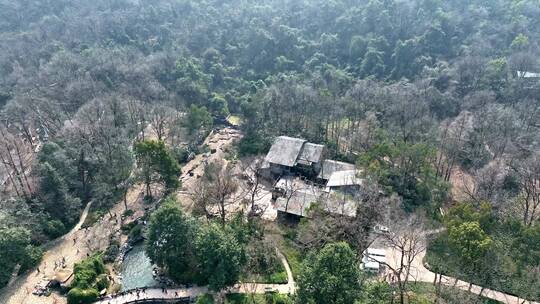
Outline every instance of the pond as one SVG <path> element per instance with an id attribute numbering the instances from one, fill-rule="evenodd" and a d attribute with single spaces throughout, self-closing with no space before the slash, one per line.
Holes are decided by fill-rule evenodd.
<path id="1" fill-rule="evenodd" d="M 137 244 L 125 256 L 122 265 L 121 276 L 122 274 L 122 291 L 144 287 L 151 287 L 158 286 L 158 282 L 154 279 L 152 269 L 153 271 L 153 266 L 150 260 L 145 253 L 143 244 Z"/>

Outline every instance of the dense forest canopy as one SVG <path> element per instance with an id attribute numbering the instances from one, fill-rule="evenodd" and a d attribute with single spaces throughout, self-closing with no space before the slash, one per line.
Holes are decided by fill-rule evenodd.
<path id="1" fill-rule="evenodd" d="M 510 243 L 517 249 L 500 260 L 509 282 L 540 273 L 538 260 L 520 259 L 519 268 L 531 271 L 511 273 L 513 255 L 539 251 L 524 236 L 538 237 L 540 210 L 540 75 L 540 15 L 540 0 L 198 0 L 0 0 L 0 152 L 4 189 L 0 205 L 0 254 L 7 243 L 17 242 L 18 255 L 1 261 L 0 286 L 6 284 L 14 266 L 18 264 L 25 270 L 38 260 L 40 245 L 67 232 L 75 224 L 84 205 L 92 200 L 102 211 L 125 195 L 137 178 L 131 174 L 136 163 L 146 163 L 146 181 L 160 180 L 169 188 L 177 187 L 177 163 L 184 161 L 214 124 L 222 122 L 230 115 L 241 117 L 244 136 L 238 147 L 239 156 L 265 153 L 275 135 L 291 135 L 326 145 L 332 158 L 353 162 L 365 169 L 366 177 L 376 181 L 386 195 L 398 195 L 406 212 L 422 211 L 437 221 L 445 222 L 439 211 L 459 201 L 470 201 L 477 209 L 487 203 L 496 228 L 467 223 L 444 223 L 451 232 L 434 245 L 449 244 L 467 228 L 500 240 L 498 248 Z M 155 141 L 134 146 L 134 139 L 144 133 L 148 124 L 173 150 Z M 456 183 L 454 176 L 463 176 L 463 196 L 458 198 L 452 190 Z M 518 231 L 514 243 L 502 238 L 509 230 Z M 503 289 L 520 292 L 516 284 L 501 285 Z M 188 137 L 188 146 L 178 146 Z M 468 273 L 472 281 L 482 281 Z"/>

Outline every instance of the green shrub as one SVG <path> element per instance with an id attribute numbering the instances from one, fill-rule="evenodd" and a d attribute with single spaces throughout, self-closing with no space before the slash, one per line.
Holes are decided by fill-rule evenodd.
<path id="1" fill-rule="evenodd" d="M 128 217 L 134 214 L 134 211 L 132 209 L 128 209 L 124 211 L 123 214 L 124 217 Z"/>
<path id="2" fill-rule="evenodd" d="M 89 304 L 95 302 L 99 296 L 99 291 L 94 288 L 81 289 L 79 288 L 73 288 L 67 293 L 68 304 Z"/>
<path id="3" fill-rule="evenodd" d="M 96 281 L 95 285 L 98 291 L 100 291 L 104 289 L 107 289 L 109 283 L 108 281 L 107 274 L 103 273 L 104 274 L 100 274 L 96 279 Z"/>
<path id="4" fill-rule="evenodd" d="M 196 303 L 197 304 L 213 304 L 214 302 L 213 296 L 209 294 L 205 294 L 203 295 L 198 297 Z"/>
<path id="5" fill-rule="evenodd" d="M 291 299 L 286 295 L 284 295 L 276 293 L 269 293 L 265 294 L 265 300 L 267 304 L 291 304 L 293 303 Z"/>
<path id="6" fill-rule="evenodd" d="M 280 272 L 278 272 L 271 275 L 269 281 L 274 284 L 283 284 L 287 283 L 288 280 L 287 273 L 284 271 Z"/>
<path id="7" fill-rule="evenodd" d="M 120 245 L 118 241 L 117 240 L 113 240 L 109 246 L 107 248 L 103 255 L 103 261 L 106 263 L 110 263 L 114 261 L 118 255 L 120 247 Z"/>
<path id="8" fill-rule="evenodd" d="M 259 154 L 267 152 L 270 147 L 270 141 L 261 136 L 257 133 L 253 132 L 248 132 L 241 140 L 238 145 L 238 152 L 240 156 L 246 156 Z"/>
<path id="9" fill-rule="evenodd" d="M 59 220 L 49 220 L 51 221 L 47 221 L 44 225 L 44 229 L 43 229 L 46 235 L 53 239 L 65 234 L 66 230 L 66 228 L 64 224 Z"/>
<path id="10" fill-rule="evenodd" d="M 143 225 L 139 224 L 138 224 L 134 226 L 133 226 L 128 235 L 129 239 L 135 239 L 142 235 L 142 233 Z"/>
<path id="11" fill-rule="evenodd" d="M 95 284 L 99 274 L 105 274 L 105 266 L 102 259 L 101 255 L 95 255 L 84 260 L 79 263 L 75 264 L 74 271 L 74 279 L 71 285 L 74 288 L 85 289 L 92 288 Z"/>
<path id="12" fill-rule="evenodd" d="M 186 148 L 182 147 L 175 147 L 172 152 L 175 158 L 179 164 L 183 164 L 188 162 L 189 154 L 190 154 L 188 150 Z"/>
<path id="13" fill-rule="evenodd" d="M 122 233 L 125 234 L 129 234 L 130 232 L 137 224 L 135 221 L 133 221 L 122 225 L 121 228 Z"/>
<path id="14" fill-rule="evenodd" d="M 283 254 L 285 255 L 290 266 L 294 277 L 296 278 L 297 274 L 300 272 L 302 260 L 303 260 L 301 252 L 288 240 L 285 240 L 281 249 Z"/>

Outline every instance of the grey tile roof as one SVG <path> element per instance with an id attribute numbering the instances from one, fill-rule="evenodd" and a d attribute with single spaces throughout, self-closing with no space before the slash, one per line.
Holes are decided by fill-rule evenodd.
<path id="1" fill-rule="evenodd" d="M 345 170 L 343 171 L 339 171 L 332 173 L 326 185 L 328 187 L 348 186 L 355 185 L 362 185 L 363 180 L 357 176 L 361 172 L 358 170 Z"/>
<path id="2" fill-rule="evenodd" d="M 305 217 L 307 214 L 307 210 L 311 205 L 313 203 L 319 201 L 320 197 L 317 193 L 312 192 L 308 190 L 300 190 L 293 193 L 287 203 L 287 198 L 279 197 L 276 201 L 276 209 L 280 211 Z"/>
<path id="3" fill-rule="evenodd" d="M 354 170 L 356 165 L 352 164 L 333 160 L 324 160 L 321 171 L 320 172 L 318 176 L 318 178 L 328 180 L 331 176 L 334 173 L 340 171 Z"/>
<path id="4" fill-rule="evenodd" d="M 301 152 L 298 162 L 301 162 L 308 165 L 311 165 L 311 163 L 317 163 L 321 161 L 324 147 L 324 145 L 309 143 L 310 142 L 306 143 L 305 143 Z"/>
<path id="5" fill-rule="evenodd" d="M 281 136 L 276 138 L 269 151 L 266 156 L 265 161 L 273 164 L 277 164 L 285 166 L 292 167 L 295 165 L 303 146 L 306 141 L 302 139 L 289 137 L 285 136 Z"/>
<path id="6" fill-rule="evenodd" d="M 286 177 L 279 180 L 276 186 L 287 191 L 290 196 L 287 203 L 287 197 L 278 197 L 276 201 L 276 209 L 279 211 L 304 217 L 309 217 L 308 209 L 310 208 L 312 203 L 318 202 L 323 210 L 330 213 L 345 215 L 352 217 L 356 216 L 356 209 L 357 203 L 353 200 L 333 192 L 331 193 L 327 193 L 321 188 L 304 182 L 299 179 L 289 178 Z M 293 191 L 295 189 L 291 196 L 289 191 Z"/>

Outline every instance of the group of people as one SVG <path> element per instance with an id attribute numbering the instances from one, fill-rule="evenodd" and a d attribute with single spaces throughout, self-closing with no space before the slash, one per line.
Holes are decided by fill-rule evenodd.
<path id="1" fill-rule="evenodd" d="M 110 299 L 114 297 L 120 297 L 128 295 L 135 295 L 137 299 L 140 299 L 142 295 L 146 293 L 147 287 L 142 287 L 144 288 L 138 288 L 130 290 L 120 292 L 114 295 L 109 295 L 101 298 L 101 300 L 106 299 Z M 161 291 L 163 294 L 168 295 L 168 291 L 167 288 L 163 287 L 162 286 Z M 174 297 L 176 298 L 179 296 L 178 291 L 174 291 Z M 106 303 L 110 304 L 110 302 Z"/>

